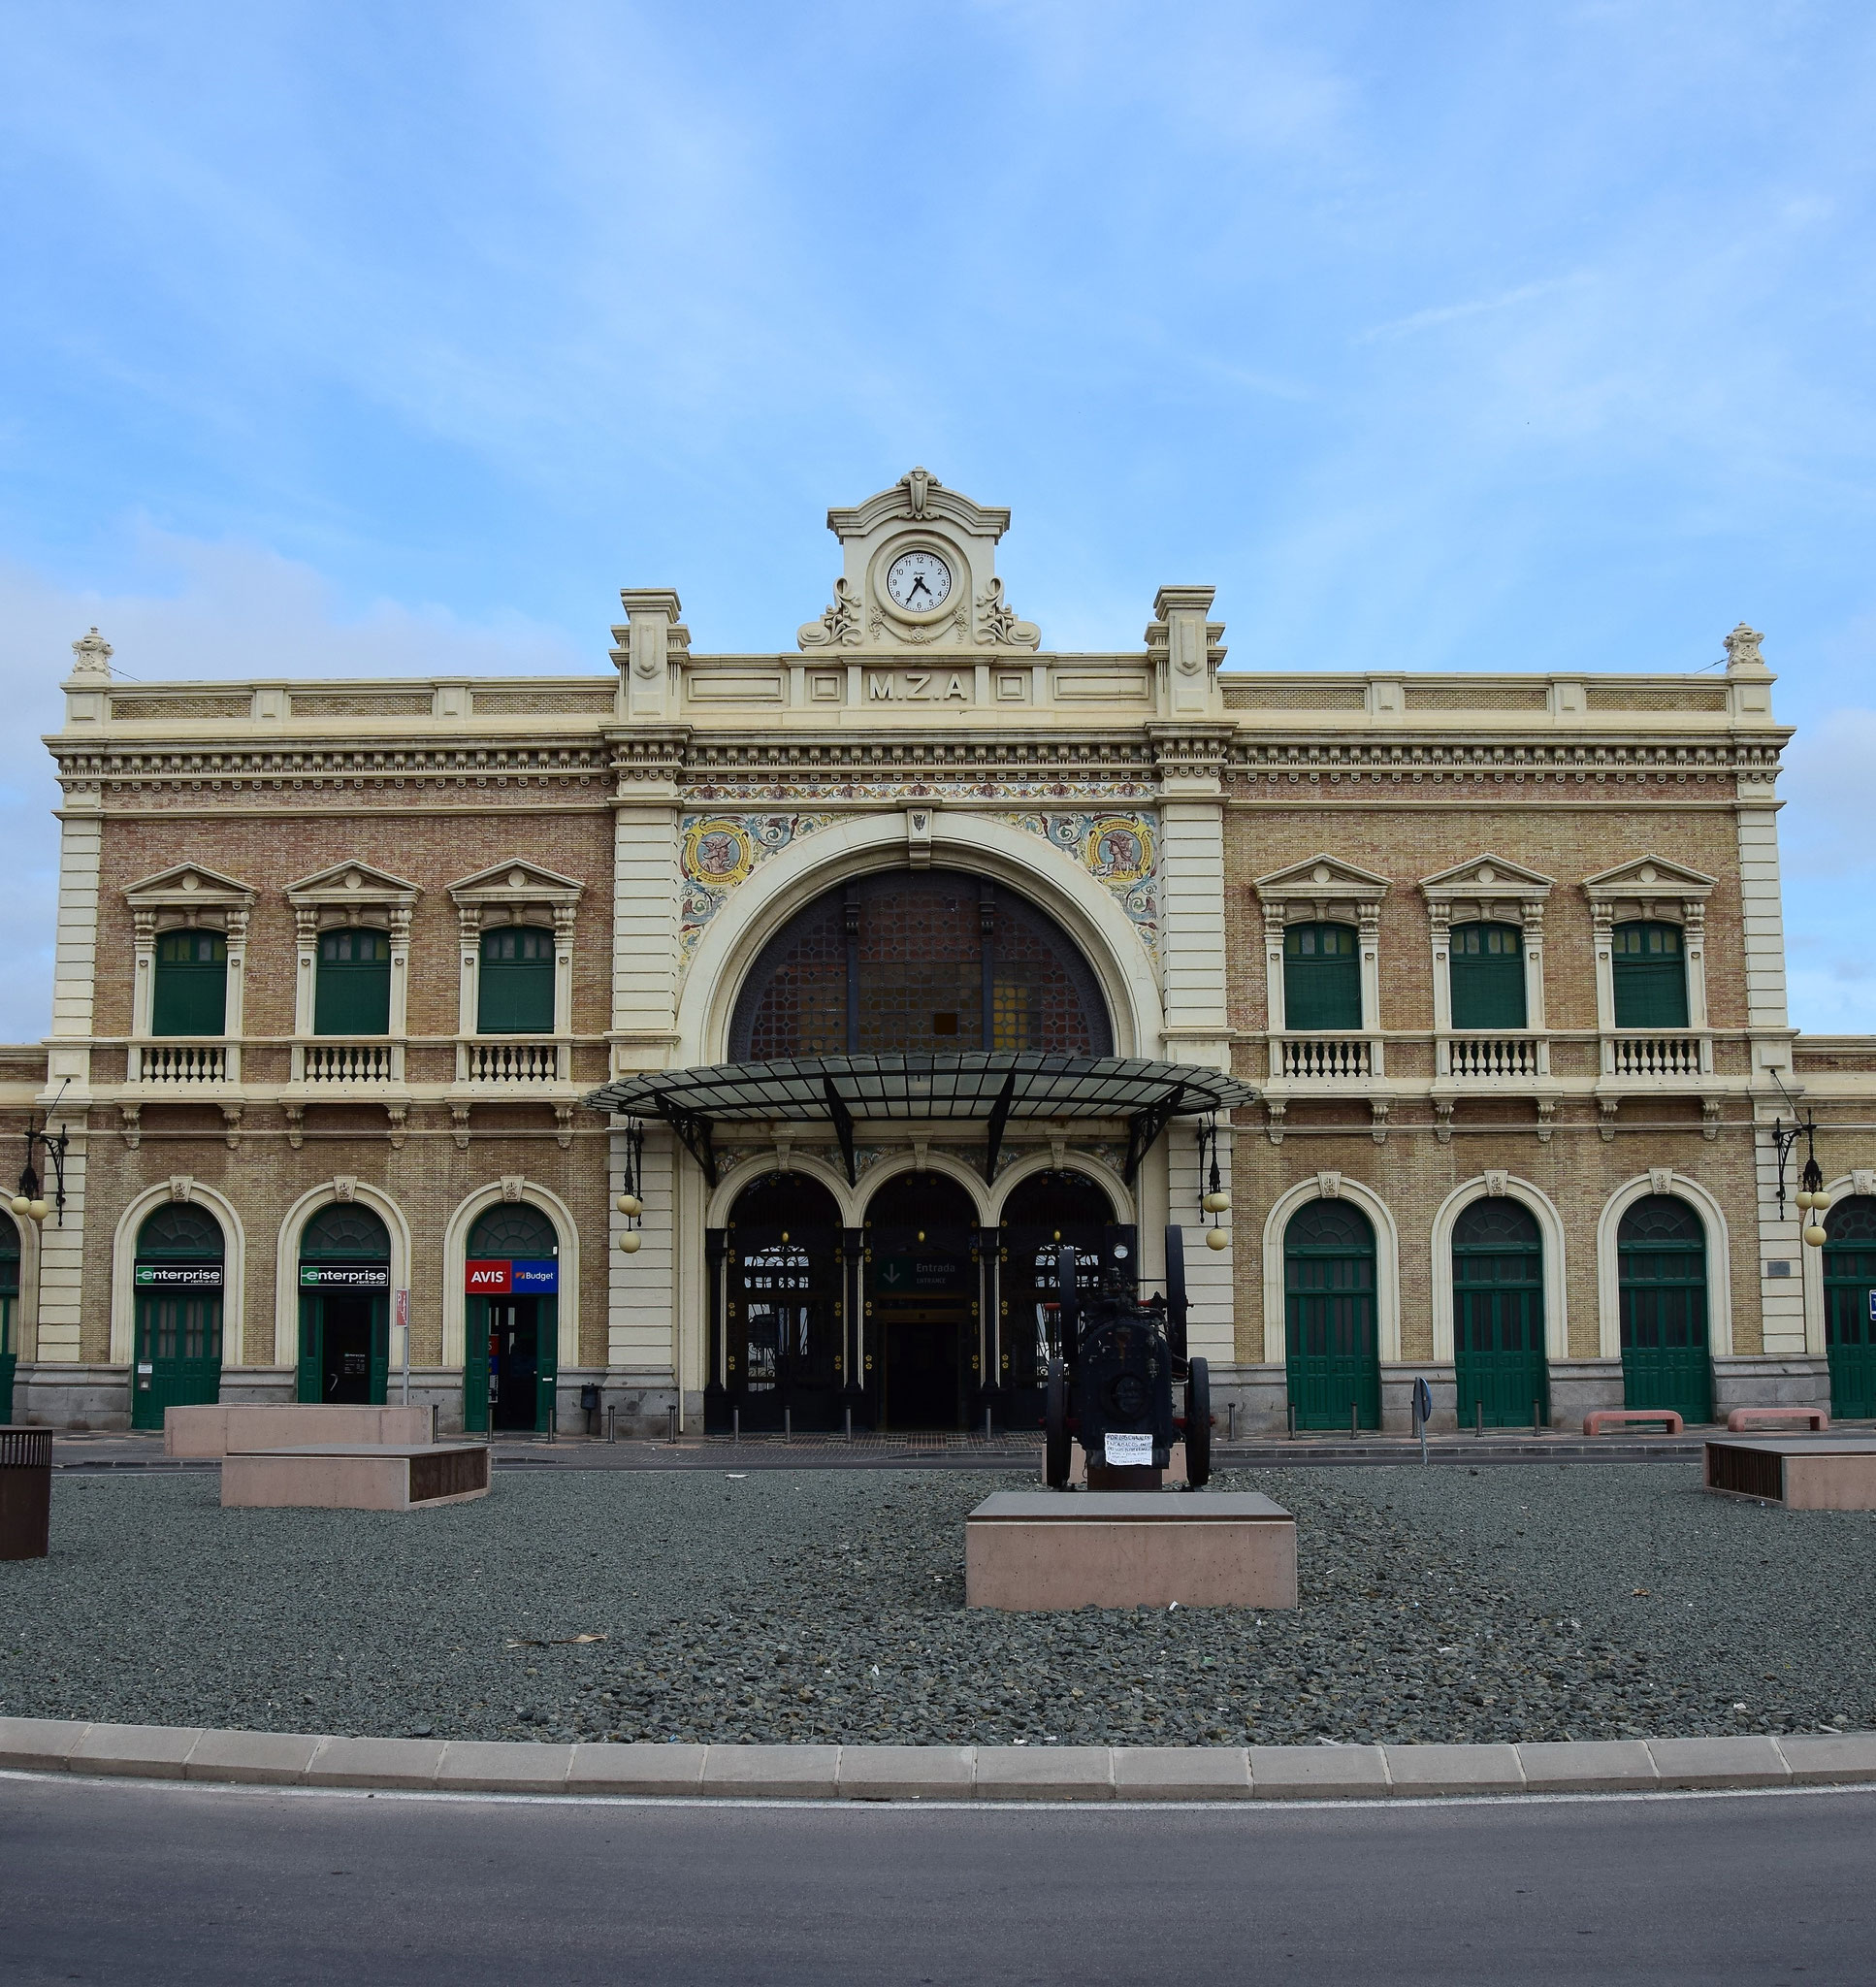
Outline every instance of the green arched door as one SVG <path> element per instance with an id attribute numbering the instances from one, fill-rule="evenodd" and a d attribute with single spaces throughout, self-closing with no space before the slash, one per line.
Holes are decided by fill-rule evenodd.
<path id="1" fill-rule="evenodd" d="M 1286 1341 L 1288 1396 L 1297 1428 L 1346 1429 L 1353 1418 L 1360 1427 L 1375 1429 L 1380 1423 L 1375 1233 L 1365 1214 L 1344 1200 L 1320 1198 L 1293 1215 L 1285 1233 Z"/>
<path id="2" fill-rule="evenodd" d="M 557 1228 L 549 1216 L 532 1204 L 502 1202 L 483 1213 L 470 1230 L 466 1267 L 465 1429 L 470 1431 L 550 1432 L 554 1428 L 558 1375 L 559 1248 Z"/>
<path id="3" fill-rule="evenodd" d="M 391 1237 L 383 1222 L 372 1210 L 358 1203 L 334 1202 L 315 1213 L 302 1232 L 299 1265 L 300 1327 L 297 1396 L 302 1403 L 383 1405 L 387 1391 Z"/>
<path id="4" fill-rule="evenodd" d="M 131 1419 L 133 1428 L 161 1429 L 168 1406 L 214 1404 L 218 1399 L 221 1362 L 225 1243 L 220 1225 L 210 1212 L 192 1203 L 172 1202 L 151 1214 L 140 1229 L 134 1265 L 135 1329 Z"/>
<path id="5" fill-rule="evenodd" d="M 1831 1386 L 1831 1413 L 1839 1418 L 1876 1418 L 1876 1196 L 1853 1196 L 1838 1202 L 1827 1212 L 1823 1265 L 1825 1285 L 1825 1329 Z"/>
<path id="6" fill-rule="evenodd" d="M 1632 1206 L 1623 1217 L 1618 1233 L 1621 1338 L 1626 1407 L 1672 1409 L 1692 1423 L 1712 1419 L 1712 1377 L 1708 1344 L 1706 1247 L 1703 1225 L 1692 1205 L 1672 1195 L 1648 1195 Z"/>
<path id="7" fill-rule="evenodd" d="M 20 1256 L 20 1233 L 11 1217 L 0 1212 L 0 1424 L 13 1419 L 13 1395 L 18 1350 L 18 1302 Z"/>
<path id="8" fill-rule="evenodd" d="M 1542 1243 L 1536 1221 L 1526 1207 L 1507 1197 L 1487 1197 L 1468 1205 L 1455 1225 L 1452 1250 L 1453 1312 L 1457 1415 L 1460 1426 L 1528 1426 L 1548 1417 L 1544 1340 Z"/>

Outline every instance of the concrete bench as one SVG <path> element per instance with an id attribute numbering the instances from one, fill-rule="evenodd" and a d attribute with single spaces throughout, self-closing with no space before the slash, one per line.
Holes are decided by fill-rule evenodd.
<path id="1" fill-rule="evenodd" d="M 1827 1410 L 1814 1407 L 1739 1407 L 1729 1414 L 1726 1425 L 1730 1433 L 1741 1433 L 1756 1429 L 1772 1429 L 1789 1424 L 1800 1425 L 1821 1433 L 1828 1430 L 1830 1417 Z"/>
<path id="2" fill-rule="evenodd" d="M 436 1441 L 435 1406 L 230 1403 L 168 1408 L 164 1417 L 164 1446 L 167 1456 L 222 1458 L 235 1453 L 316 1445 L 337 1447 L 363 1444 L 427 1445 Z"/>
<path id="3" fill-rule="evenodd" d="M 1795 1510 L 1868 1511 L 1876 1508 L 1876 1438 L 1835 1435 L 1722 1437 L 1705 1443 L 1705 1487 L 1709 1492 L 1781 1504 Z"/>
<path id="4" fill-rule="evenodd" d="M 484 1442 L 435 1444 L 367 1444 L 277 1449 L 270 1451 L 234 1453 L 224 1458 L 221 1475 L 222 1508 L 299 1508 L 401 1511 L 469 1501 L 488 1495 L 491 1480 L 489 1448 Z"/>
<path id="5" fill-rule="evenodd" d="M 1682 1435 L 1684 1427 L 1683 1417 L 1676 1411 L 1655 1410 L 1605 1409 L 1590 1413 L 1584 1419 L 1584 1435 L 1591 1437 L 1601 1434 L 1606 1426 L 1624 1430 L 1636 1424 L 1665 1424 L 1666 1433 L 1670 1436 Z"/>

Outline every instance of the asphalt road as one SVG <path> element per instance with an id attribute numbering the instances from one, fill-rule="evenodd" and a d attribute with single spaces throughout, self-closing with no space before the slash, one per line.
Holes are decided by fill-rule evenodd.
<path id="1" fill-rule="evenodd" d="M 0 1777 L 0 1982 L 222 1982 L 574 1983 L 1055 1983 L 1437 1982 L 1866 1983 L 1876 1976 L 1876 1792 L 1307 1808 L 1007 1810 L 588 1804 L 313 1795 Z"/>

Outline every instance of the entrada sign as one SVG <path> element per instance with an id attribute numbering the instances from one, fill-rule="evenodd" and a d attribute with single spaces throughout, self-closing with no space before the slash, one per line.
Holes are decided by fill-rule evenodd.
<path id="1" fill-rule="evenodd" d="M 134 1282 L 139 1287 L 219 1289 L 223 1287 L 223 1265 L 218 1264 L 135 1265 Z"/>
<path id="2" fill-rule="evenodd" d="M 556 1294 L 558 1290 L 558 1260 L 550 1258 L 526 1260 L 480 1259 L 467 1261 L 465 1289 L 468 1294 L 497 1295 Z"/>
<path id="3" fill-rule="evenodd" d="M 303 1263 L 300 1268 L 300 1285 L 305 1287 L 374 1290 L 388 1290 L 390 1284 L 388 1265 L 334 1265 Z"/>

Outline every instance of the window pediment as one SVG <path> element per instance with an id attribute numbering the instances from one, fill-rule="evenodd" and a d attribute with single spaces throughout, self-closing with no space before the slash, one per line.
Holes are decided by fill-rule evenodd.
<path id="1" fill-rule="evenodd" d="M 201 926 L 222 930 L 234 941 L 243 938 L 257 893 L 252 887 L 198 863 L 179 863 L 126 888 L 124 895 L 135 919 L 139 939 L 146 943 L 157 931 L 180 927 Z"/>
<path id="2" fill-rule="evenodd" d="M 1313 922 L 1352 922 L 1368 926 L 1377 920 L 1380 904 L 1391 887 L 1390 880 L 1324 853 L 1254 880 L 1253 887 L 1264 906 L 1267 923 Z"/>
<path id="3" fill-rule="evenodd" d="M 1685 924 L 1697 940 L 1703 925 L 1705 901 L 1717 883 L 1717 879 L 1655 855 L 1639 857 L 1585 880 L 1582 887 L 1591 903 L 1593 920 L 1600 935 L 1615 923 L 1649 919 Z"/>
<path id="4" fill-rule="evenodd" d="M 1452 925 L 1477 922 L 1523 925 L 1528 931 L 1540 932 L 1543 907 L 1555 880 L 1489 852 L 1421 881 L 1419 888 L 1427 901 L 1436 938 Z"/>
<path id="5" fill-rule="evenodd" d="M 411 913 L 422 892 L 417 886 L 371 864 L 354 861 L 339 863 L 286 887 L 284 894 L 295 912 L 299 934 L 304 942 L 329 927 L 384 924 L 398 940 L 407 939 Z"/>
<path id="6" fill-rule="evenodd" d="M 584 884 L 522 859 L 499 863 L 449 886 L 449 894 L 457 908 L 464 934 L 471 934 L 490 925 L 539 923 L 564 933 L 570 930 Z"/>

